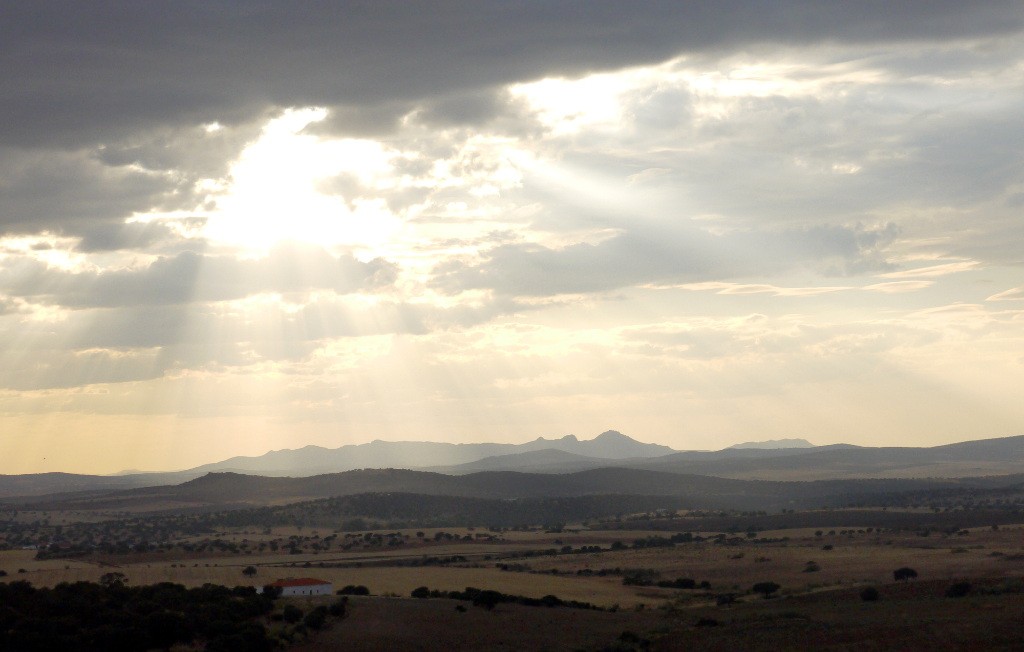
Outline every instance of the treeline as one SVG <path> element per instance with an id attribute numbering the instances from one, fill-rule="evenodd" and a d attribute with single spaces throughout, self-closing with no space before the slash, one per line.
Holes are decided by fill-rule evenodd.
<path id="1" fill-rule="evenodd" d="M 309 501 L 282 506 L 233 511 L 208 515 L 203 519 L 208 527 L 283 526 L 314 526 L 353 530 L 425 527 L 456 527 L 467 526 L 512 527 L 522 525 L 541 525 L 550 526 L 614 515 L 684 507 L 683 500 L 677 497 L 609 494 L 543 498 L 492 499 L 406 493 L 364 493 Z"/>
<path id="2" fill-rule="evenodd" d="M 619 529 L 628 530 L 638 529 L 670 532 L 684 530 L 737 533 L 798 528 L 827 528 L 847 526 L 871 530 L 910 530 L 927 528 L 954 532 L 966 528 L 1022 523 L 1024 511 L 1008 510 L 978 509 L 949 511 L 937 510 L 915 512 L 883 508 L 796 511 L 765 515 L 713 515 L 696 518 L 690 515 L 667 518 L 633 519 L 628 522 L 604 521 L 598 527 L 611 530 Z"/>
<path id="3" fill-rule="evenodd" d="M 0 584 L 0 650 L 69 650 L 107 652 L 164 649 L 177 645 L 203 645 L 207 652 L 234 650 L 267 651 L 275 648 L 259 618 L 272 612 L 274 600 L 250 587 L 230 588 L 208 584 L 200 588 L 189 589 L 171 582 L 130 588 L 116 581 L 106 586 L 89 582 L 63 583 L 53 588 L 34 588 L 27 581 Z"/>
<path id="4" fill-rule="evenodd" d="M 563 600 L 553 595 L 547 595 L 541 598 L 533 598 L 525 596 L 502 593 L 498 591 L 468 587 L 463 591 L 452 591 L 432 590 L 425 586 L 421 586 L 411 591 L 411 597 L 423 599 L 432 598 L 439 598 L 468 601 L 475 605 L 489 610 L 502 603 L 509 603 L 535 607 L 566 607 L 571 608 L 597 610 L 601 608 L 588 602 L 570 600 Z"/>

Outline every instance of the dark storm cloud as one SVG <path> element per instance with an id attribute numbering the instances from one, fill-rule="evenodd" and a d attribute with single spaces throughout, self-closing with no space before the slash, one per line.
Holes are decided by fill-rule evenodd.
<path id="1" fill-rule="evenodd" d="M 800 267 L 809 267 L 828 274 L 855 273 L 889 268 L 878 251 L 895 236 L 895 228 L 891 226 L 878 230 L 855 228 L 820 226 L 806 229 L 775 232 L 741 232 L 717 236 L 694 229 L 659 229 L 635 230 L 594 245 L 585 243 L 554 249 L 532 244 L 503 245 L 490 250 L 480 263 L 452 262 L 441 264 L 435 271 L 434 287 L 452 294 L 471 289 L 492 289 L 502 295 L 533 296 L 604 291 L 645 283 L 683 283 L 777 273 Z"/>
<path id="2" fill-rule="evenodd" d="M 11 261 L 0 270 L 0 288 L 12 296 L 19 296 L 32 301 L 76 308 L 171 304 L 233 300 L 264 292 L 290 293 L 321 289 L 343 293 L 382 288 L 394 281 L 397 271 L 392 263 L 379 259 L 363 263 L 348 255 L 334 256 L 316 247 L 278 246 L 264 259 L 240 260 L 230 256 L 207 256 L 187 251 L 172 257 L 161 257 L 147 267 L 126 270 L 69 272 L 50 268 L 41 262 L 23 259 Z"/>
<path id="3" fill-rule="evenodd" d="M 76 148 L 86 144 L 113 141 L 154 126 L 192 125 L 217 120 L 225 124 L 243 123 L 270 106 L 398 106 L 555 74 L 571 74 L 663 60 L 678 53 L 721 50 L 754 43 L 808 44 L 829 41 L 877 41 L 950 38 L 1009 32 L 1022 26 L 1018 2 L 824 3 L 810 1 L 685 3 L 557 2 L 442 2 L 415 4 L 376 1 L 295 5 L 283 2 L 138 2 L 30 2 L 5 4 L 0 22 L 0 116 L 0 140 L 20 145 Z"/>
<path id="4" fill-rule="evenodd" d="M 134 211 L 159 203 L 171 186 L 165 179 L 137 170 L 109 167 L 80 152 L 55 152 L 29 151 L 13 148 L 0 148 L 0 232 L 29 233 L 45 230 L 65 233 L 65 225 L 73 223 L 78 232 L 109 222 L 113 218 L 122 221 Z"/>
<path id="5" fill-rule="evenodd" d="M 82 237 L 76 249 L 85 253 L 131 249 L 158 249 L 157 245 L 194 244 L 177 235 L 168 225 L 158 222 L 137 222 L 127 223 L 107 222 L 82 229 Z"/>

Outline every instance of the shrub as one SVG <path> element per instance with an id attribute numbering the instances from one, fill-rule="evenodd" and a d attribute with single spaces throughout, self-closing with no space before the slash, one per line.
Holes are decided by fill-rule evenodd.
<path id="1" fill-rule="evenodd" d="M 307 614 L 303 620 L 303 624 L 307 627 L 314 630 L 319 630 L 325 624 L 326 620 L 327 611 L 326 607 L 318 606 Z"/>
<path id="2" fill-rule="evenodd" d="M 348 601 L 347 596 L 342 596 L 330 604 L 329 611 L 330 615 L 336 617 L 341 617 L 345 615 L 346 608 Z"/>
<path id="3" fill-rule="evenodd" d="M 281 587 L 277 587 L 272 585 L 265 585 L 262 590 L 262 594 L 267 597 L 271 599 L 276 599 L 282 594 L 283 590 Z"/>
<path id="4" fill-rule="evenodd" d="M 860 592 L 860 596 L 863 601 L 877 601 L 880 596 L 879 591 L 874 587 L 866 587 Z"/>
<path id="5" fill-rule="evenodd" d="M 918 574 L 914 569 L 907 567 L 901 567 L 893 572 L 894 581 L 906 581 L 917 578 Z"/>
<path id="6" fill-rule="evenodd" d="M 961 581 L 953 584 L 948 587 L 945 592 L 945 596 L 948 597 L 955 598 L 964 597 L 969 594 L 972 588 L 971 584 L 965 581 Z"/>
<path id="7" fill-rule="evenodd" d="M 289 604 L 284 606 L 283 617 L 286 622 L 294 624 L 303 618 L 304 613 L 301 609 L 291 604 Z"/>
<path id="8" fill-rule="evenodd" d="M 770 598 L 772 594 L 778 591 L 781 587 L 780 585 L 774 582 L 760 582 L 753 585 L 752 590 L 757 593 L 762 593 L 765 599 Z"/>

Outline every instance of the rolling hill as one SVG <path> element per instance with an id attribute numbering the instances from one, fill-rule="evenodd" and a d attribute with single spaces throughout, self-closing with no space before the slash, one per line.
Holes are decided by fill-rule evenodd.
<path id="1" fill-rule="evenodd" d="M 489 471 L 457 476 L 399 469 L 363 470 L 296 478 L 252 476 L 227 472 L 213 473 L 178 485 L 81 494 L 55 495 L 29 501 L 35 509 L 89 509 L 145 511 L 234 508 L 284 504 L 337 496 L 392 493 L 494 499 L 567 498 L 600 495 L 668 496 L 677 499 L 672 503 L 697 509 L 779 510 L 783 508 L 851 505 L 872 496 L 912 492 L 948 490 L 966 486 L 995 487 L 1022 483 L 1024 475 L 966 480 L 914 479 L 834 480 L 810 482 L 789 482 L 741 480 L 636 469 L 606 467 L 567 474 L 536 474 L 501 471 Z"/>

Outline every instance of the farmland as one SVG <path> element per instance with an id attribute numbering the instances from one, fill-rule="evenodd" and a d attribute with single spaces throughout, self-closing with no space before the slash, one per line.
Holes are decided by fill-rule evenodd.
<path id="1" fill-rule="evenodd" d="M 1008 524 L 963 528 L 949 524 L 973 520 L 963 515 L 939 514 L 932 527 L 892 527 L 893 523 L 936 514 L 927 510 L 875 511 L 880 526 L 862 526 L 871 516 L 862 509 L 782 514 L 798 522 L 857 523 L 851 526 L 795 527 L 756 531 L 744 528 L 706 529 L 726 523 L 765 520 L 760 514 L 701 516 L 684 513 L 643 514 L 552 529 L 437 528 L 347 532 L 317 527 L 225 528 L 144 547 L 62 556 L 60 548 L 0 550 L 1 580 L 25 580 L 38 587 L 52 587 L 64 582 L 97 581 L 109 572 L 121 573 L 131 587 L 168 582 L 196 588 L 205 584 L 261 586 L 285 577 L 314 576 L 338 587 L 363 585 L 372 595 L 355 600 L 344 621 L 294 642 L 301 650 L 334 645 L 343 639 L 359 650 L 400 644 L 416 650 L 416 640 L 443 641 L 453 649 L 494 649 L 526 635 L 588 650 L 609 646 L 705 646 L 709 648 L 786 646 L 786 636 L 820 636 L 839 627 L 851 643 L 873 636 L 911 614 L 936 613 L 925 618 L 937 632 L 956 623 L 958 610 L 970 607 L 998 619 L 1021 611 L 1024 587 L 1024 525 Z M 537 600 L 546 596 L 593 605 L 592 610 L 543 609 L 504 603 L 491 610 L 458 611 L 445 599 L 415 600 L 409 595 L 420 586 L 445 593 L 475 587 Z M 21 512 L 17 519 L 40 528 L 107 528 L 102 519 L 61 512 Z M 998 648 L 1003 634 L 996 628 L 960 631 L 960 636 L 983 636 Z M 970 595 L 960 601 L 943 595 L 955 582 L 968 582 Z M 894 569 L 912 567 L 918 575 L 911 583 L 894 581 Z M 860 599 L 866 587 L 875 588 L 888 609 Z M 764 581 L 778 584 L 768 600 L 751 587 Z M 388 626 L 390 640 L 368 635 L 393 619 L 405 624 Z M 507 619 L 529 622 L 529 628 L 493 627 Z M 940 636 L 937 649 L 958 639 Z M 570 634 L 583 626 L 588 635 Z M 452 627 L 448 636 L 434 631 Z"/>

